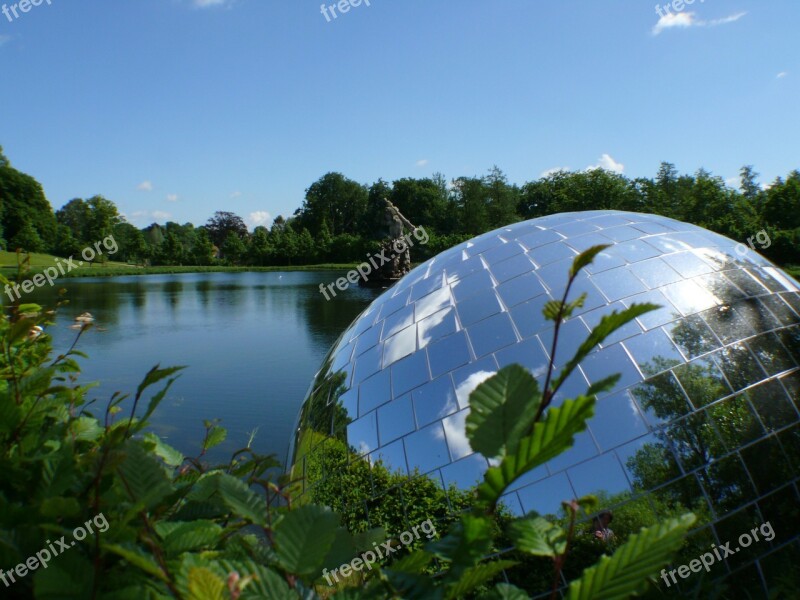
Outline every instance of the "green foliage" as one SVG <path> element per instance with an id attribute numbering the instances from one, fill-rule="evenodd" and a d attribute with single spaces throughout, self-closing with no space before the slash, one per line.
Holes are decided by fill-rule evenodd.
<path id="1" fill-rule="evenodd" d="M 311 265 L 317 263 L 359 263 L 376 250 L 375 242 L 386 234 L 383 198 L 391 200 L 413 224 L 424 227 L 430 238 L 426 245 L 415 244 L 411 259 L 419 263 L 476 235 L 522 220 L 561 212 L 606 209 L 653 213 L 697 224 L 746 244 L 780 264 L 800 264 L 800 171 L 795 170 L 763 189 L 752 166 L 742 167 L 739 189 L 730 188 L 723 179 L 701 169 L 692 175 L 680 175 L 673 164 L 663 162 L 654 178 L 632 178 L 600 169 L 578 172 L 559 171 L 517 186 L 496 165 L 483 176 L 462 176 L 449 180 L 439 173 L 427 178 L 403 178 L 390 182 L 380 180 L 366 187 L 340 173 L 327 173 L 308 187 L 303 204 L 289 219 L 277 216 L 270 230 L 260 224 L 251 234 L 242 218 L 231 212 L 217 211 L 204 226 L 170 223 L 150 225 L 141 230 L 123 221 L 112 201 L 99 196 L 84 200 L 76 197 L 54 214 L 38 181 L 12 168 L 5 156 L 0 161 L 0 249 L 5 238 L 10 247 L 69 256 L 113 233 L 120 247 L 116 259 L 137 264 L 213 266 L 222 258 L 226 264 L 246 267 Z M 750 242 L 761 230 L 770 240 Z"/>
<path id="2" fill-rule="evenodd" d="M 644 529 L 638 534 L 634 535 L 610 557 L 604 555 L 597 565 L 586 570 L 580 580 L 574 581 L 569 586 L 568 600 L 606 600 L 625 599 L 646 589 L 648 579 L 669 563 L 672 556 L 682 545 L 685 535 L 695 520 L 695 516 L 690 514 L 678 519 L 673 519 L 654 527 Z"/>
<path id="3" fill-rule="evenodd" d="M 51 339 L 33 328 L 49 325 L 50 314 L 35 305 L 11 306 L 0 318 L 0 564 L 4 568 L 22 563 L 57 536 L 70 540 L 74 528 L 95 523 L 92 536 L 56 557 L 50 565 L 14 582 L 11 597 L 70 598 L 307 599 L 335 597 L 351 599 L 406 598 L 527 598 L 522 589 L 495 581 L 526 557 L 552 562 L 555 590 L 570 561 L 570 547 L 581 548 L 579 521 L 596 508 L 597 498 L 563 499 L 565 517 L 557 522 L 533 514 L 515 521 L 503 508 L 501 497 L 518 478 L 569 448 L 594 411 L 595 394 L 613 384 L 613 377 L 592 387 L 586 394 L 551 407 L 555 391 L 575 359 L 555 378 L 552 360 L 543 389 L 521 366 L 507 367 L 472 392 L 467 432 L 470 443 L 495 461 L 474 495 L 442 487 L 415 472 L 409 478 L 367 461 L 325 429 L 302 432 L 301 446 L 323 445 L 322 459 L 307 461 L 305 474 L 312 491 L 296 502 L 297 482 L 275 472 L 278 462 L 243 447 L 225 465 L 213 466 L 202 461 L 206 451 L 223 441 L 227 432 L 216 422 L 208 422 L 200 456 L 186 457 L 146 428 L 182 367 L 152 368 L 131 397 L 115 393 L 104 408 L 86 400 L 89 387 L 78 383 L 80 354 L 73 349 L 52 361 Z M 690 515 L 642 530 L 571 583 L 569 593 L 572 598 L 625 598 L 641 591 L 678 549 L 694 518 Z M 337 591 L 327 586 L 325 574 L 384 542 L 397 547 L 396 534 L 429 519 L 441 527 L 439 540 L 420 540 L 387 561 L 341 582 Z M 591 261 L 595 248 L 576 259 L 563 299 L 546 310 L 558 327 L 571 311 L 568 291 L 580 269 Z M 588 339 L 600 340 L 648 307 L 635 307 L 600 323 Z M 516 547 L 513 556 L 497 557 L 505 532 Z M 329 422 L 339 429 L 347 423 L 332 413 Z"/>

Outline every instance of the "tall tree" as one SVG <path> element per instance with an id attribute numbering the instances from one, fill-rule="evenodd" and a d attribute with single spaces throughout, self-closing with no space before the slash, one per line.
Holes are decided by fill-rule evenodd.
<path id="1" fill-rule="evenodd" d="M 24 239 L 42 249 L 50 249 L 54 243 L 56 234 L 56 221 L 50 204 L 45 195 L 41 184 L 32 177 L 13 168 L 7 158 L 0 151 L 0 203 L 2 207 L 0 215 L 4 237 L 10 242 L 23 230 L 19 239 Z M 31 231 L 37 235 L 30 236 Z"/>
<path id="2" fill-rule="evenodd" d="M 225 211 L 218 211 L 210 218 L 205 227 L 211 240 L 216 246 L 221 248 L 231 233 L 237 236 L 240 240 L 248 236 L 248 232 L 247 227 L 242 218 L 234 213 Z"/>
<path id="3" fill-rule="evenodd" d="M 328 173 L 308 188 L 302 208 L 296 213 L 301 227 L 305 227 L 315 235 L 320 231 L 323 220 L 327 221 L 330 232 L 334 236 L 344 233 L 355 234 L 359 233 L 359 221 L 364 214 L 367 206 L 368 194 L 366 187 L 351 180 L 339 173 Z"/>

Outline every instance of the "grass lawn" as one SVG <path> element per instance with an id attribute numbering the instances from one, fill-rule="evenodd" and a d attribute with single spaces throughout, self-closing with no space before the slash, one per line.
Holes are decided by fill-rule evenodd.
<path id="1" fill-rule="evenodd" d="M 258 271 L 264 272 L 287 271 L 312 271 L 320 270 L 345 271 L 354 268 L 355 264 L 336 264 L 332 263 L 315 265 L 264 267 L 193 266 L 170 266 L 142 267 L 119 262 L 110 261 L 103 264 L 99 263 L 94 265 L 75 268 L 61 277 L 65 278 L 160 274 L 219 272 L 235 272 Z M 0 251 L 0 273 L 7 277 L 17 274 L 17 256 L 14 252 Z M 35 253 L 30 255 L 31 275 L 40 272 L 46 267 L 55 265 L 56 257 L 52 255 Z"/>

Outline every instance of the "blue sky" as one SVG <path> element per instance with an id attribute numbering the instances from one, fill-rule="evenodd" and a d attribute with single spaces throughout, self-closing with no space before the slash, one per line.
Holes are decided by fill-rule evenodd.
<path id="1" fill-rule="evenodd" d="M 560 166 L 578 170 L 599 164 L 633 176 L 653 176 L 662 160 L 673 161 L 683 173 L 704 167 L 725 178 L 735 177 L 742 164 L 754 164 L 766 182 L 800 167 L 800 4 L 795 0 L 699 0 L 682 12 L 659 18 L 653 2 L 622 0 L 612 2 L 513 0 L 373 0 L 327 22 L 317 0 L 140 0 L 125 2 L 48 0 L 11 21 L 0 13 L 0 141 L 14 166 L 39 178 L 55 209 L 73 198 L 101 194 L 115 201 L 132 222 L 142 227 L 153 220 L 204 223 L 215 210 L 234 210 L 252 225 L 280 214 L 289 215 L 301 205 L 305 189 L 327 171 L 340 171 L 362 183 L 443 172 L 448 178 L 483 174 L 496 163 L 513 182 L 522 183 Z"/>

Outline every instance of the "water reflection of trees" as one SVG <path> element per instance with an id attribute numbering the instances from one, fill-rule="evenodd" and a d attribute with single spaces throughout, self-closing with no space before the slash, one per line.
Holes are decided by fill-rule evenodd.
<path id="1" fill-rule="evenodd" d="M 707 311 L 703 322 L 684 320 L 672 330 L 673 339 L 693 358 L 711 349 L 712 353 L 654 376 L 633 390 L 633 396 L 653 422 L 664 424 L 653 433 L 653 439 L 627 460 L 635 491 L 653 490 L 652 498 L 669 510 L 684 507 L 693 510 L 704 524 L 713 523 L 713 528 L 700 529 L 683 554 L 689 559 L 707 550 L 711 543 L 725 543 L 769 520 L 778 534 L 773 549 L 800 532 L 800 513 L 794 483 L 800 458 L 800 428 L 797 423 L 798 377 L 792 356 L 800 358 L 798 325 L 738 342 L 743 338 L 781 326 L 757 299 L 748 299 Z M 771 550 L 765 541 L 740 552 L 726 561 L 728 570 L 745 567 L 724 582 L 731 589 L 760 591 L 760 575 L 753 561 Z M 769 561 L 790 561 L 791 547 L 773 555 Z M 664 363 L 657 358 L 649 368 L 650 372 L 663 371 Z M 719 344 L 705 323 L 709 323 L 721 342 L 733 344 L 715 351 Z M 717 577 L 726 574 L 722 569 L 713 574 Z M 693 583 L 689 587 L 702 584 L 703 577 Z"/>
<path id="2" fill-rule="evenodd" d="M 800 371 L 800 326 L 793 308 L 800 309 L 796 294 L 783 295 L 776 279 L 757 269 L 759 282 L 744 272 L 704 275 L 704 290 L 715 297 L 715 306 L 686 318 L 674 313 L 662 322 L 663 329 L 689 362 L 678 355 L 648 355 L 648 361 L 639 363 L 647 380 L 624 393 L 627 403 L 643 415 L 651 430 L 617 448 L 631 486 L 621 486 L 609 471 L 604 485 L 595 491 L 602 509 L 612 510 L 614 537 L 605 542 L 592 535 L 591 515 L 581 524 L 564 571 L 565 581 L 575 577 L 602 554 L 611 551 L 643 527 L 692 510 L 701 523 L 687 542 L 676 564 L 688 563 L 716 545 L 738 540 L 739 536 L 769 520 L 776 534 L 775 540 L 756 543 L 715 566 L 710 574 L 697 574 L 658 594 L 697 597 L 761 597 L 764 583 L 772 590 L 799 590 L 797 534 L 800 529 L 800 503 L 795 485 L 800 471 Z M 325 456 L 324 467 L 316 466 L 305 473 L 321 483 L 335 471 L 339 488 L 327 499 L 352 498 L 347 507 L 358 505 L 360 517 L 366 518 L 386 491 L 383 463 L 372 463 L 370 485 L 356 493 L 341 482 L 359 482 L 363 475 L 353 475 L 371 466 L 360 448 L 348 447 L 349 461 L 341 458 L 349 424 L 358 414 L 357 401 L 342 370 L 336 378 L 319 380 L 307 406 L 320 415 L 321 423 L 307 415 L 302 418 L 327 439 L 318 441 L 319 456 Z M 551 587 L 552 562 L 521 555 L 507 548 L 520 564 L 503 575 L 533 595 Z M 550 515 L 564 523 L 564 513 Z M 322 372 L 336 369 L 330 361 Z M 765 287 L 775 293 L 753 297 L 765 293 Z M 366 500 L 355 499 L 364 492 Z"/>

